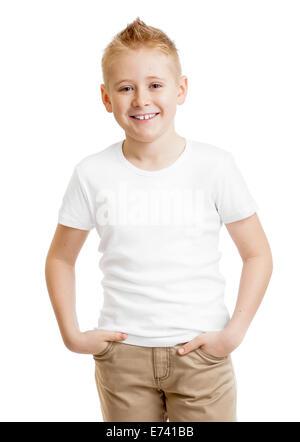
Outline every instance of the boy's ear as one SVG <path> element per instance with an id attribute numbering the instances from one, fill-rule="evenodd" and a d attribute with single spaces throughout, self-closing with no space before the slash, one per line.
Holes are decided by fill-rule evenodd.
<path id="1" fill-rule="evenodd" d="M 111 113 L 112 112 L 112 108 L 111 101 L 110 102 L 109 96 L 105 88 L 105 85 L 103 84 L 101 84 L 100 89 L 101 89 L 101 93 L 102 101 L 107 111 Z"/>
<path id="2" fill-rule="evenodd" d="M 180 78 L 178 87 L 177 104 L 179 104 L 179 105 L 184 103 L 187 94 L 188 86 L 188 80 L 187 76 L 183 76 L 183 74 Z"/>

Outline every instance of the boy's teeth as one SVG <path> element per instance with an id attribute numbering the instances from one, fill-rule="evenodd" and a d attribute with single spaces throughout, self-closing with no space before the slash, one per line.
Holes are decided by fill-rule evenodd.
<path id="1" fill-rule="evenodd" d="M 147 119 L 152 118 L 156 115 L 155 113 L 153 114 L 142 116 L 134 116 L 134 118 L 141 119 Z"/>

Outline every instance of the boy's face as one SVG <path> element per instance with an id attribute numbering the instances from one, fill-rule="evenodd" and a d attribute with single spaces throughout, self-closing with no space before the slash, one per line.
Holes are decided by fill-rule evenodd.
<path id="1" fill-rule="evenodd" d="M 187 80 L 186 76 L 181 76 L 176 85 L 175 71 L 171 57 L 168 57 L 156 49 L 141 48 L 137 50 L 129 50 L 127 54 L 122 54 L 111 66 L 109 74 L 109 90 L 106 90 L 102 83 L 101 88 L 102 100 L 108 112 L 113 112 L 115 119 L 125 132 L 127 137 L 139 142 L 150 142 L 154 141 L 164 134 L 169 133 L 170 136 L 174 134 L 174 120 L 177 104 L 184 103 L 187 91 Z M 158 114 L 153 118 L 146 120 L 139 120 L 132 117 L 134 115 L 142 115 L 144 114 Z M 150 76 L 154 78 L 146 78 Z"/>

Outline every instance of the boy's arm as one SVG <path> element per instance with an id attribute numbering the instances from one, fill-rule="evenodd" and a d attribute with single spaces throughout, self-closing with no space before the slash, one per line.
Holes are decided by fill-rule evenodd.
<path id="1" fill-rule="evenodd" d="M 270 280 L 273 269 L 273 265 L 272 256 L 269 244 L 258 217 L 256 213 L 255 214 L 242 220 L 226 224 L 227 229 L 238 250 L 243 262 L 243 266 L 241 275 L 237 302 L 232 316 L 224 330 L 229 340 L 238 344 L 241 342 L 262 300 Z"/>
<path id="2" fill-rule="evenodd" d="M 75 300 L 75 264 L 79 253 L 90 231 L 77 229 L 58 224 L 46 258 L 45 269 L 45 274 L 48 292 L 55 314 L 63 340 L 67 348 L 72 349 L 74 337 L 80 332 L 76 315 Z"/>
<path id="3" fill-rule="evenodd" d="M 128 337 L 124 333 L 115 331 L 103 330 L 90 330 L 83 332 L 80 331 L 76 314 L 75 277 L 75 264 L 79 253 L 88 235 L 89 231 L 70 227 L 58 224 L 46 259 L 45 272 L 47 287 L 50 298 L 64 343 L 69 350 L 80 353 L 96 354 L 103 351 L 108 341 L 121 341 Z"/>
<path id="4" fill-rule="evenodd" d="M 226 224 L 227 229 L 230 235 L 237 247 L 243 261 L 243 265 L 237 301 L 234 312 L 230 320 L 223 330 L 203 333 L 183 345 L 184 351 L 178 350 L 179 354 L 186 354 L 195 349 L 203 346 L 203 349 L 215 356 L 223 356 L 232 352 L 235 348 L 239 346 L 261 302 L 267 288 L 272 273 L 273 267 L 271 251 L 265 234 L 259 221 L 257 214 L 251 216 L 238 221 Z"/>

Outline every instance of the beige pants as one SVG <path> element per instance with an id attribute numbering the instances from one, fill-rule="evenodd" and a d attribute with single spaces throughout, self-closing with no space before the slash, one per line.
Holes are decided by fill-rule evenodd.
<path id="1" fill-rule="evenodd" d="M 115 341 L 110 341 L 103 352 L 93 356 L 95 363 L 95 378 L 104 422 L 174 422 L 227 421 L 236 422 L 236 402 L 237 388 L 235 375 L 230 355 L 223 357 L 216 357 L 199 348 L 185 355 L 178 354 L 179 344 L 169 347 L 151 347 L 131 345 Z"/>

